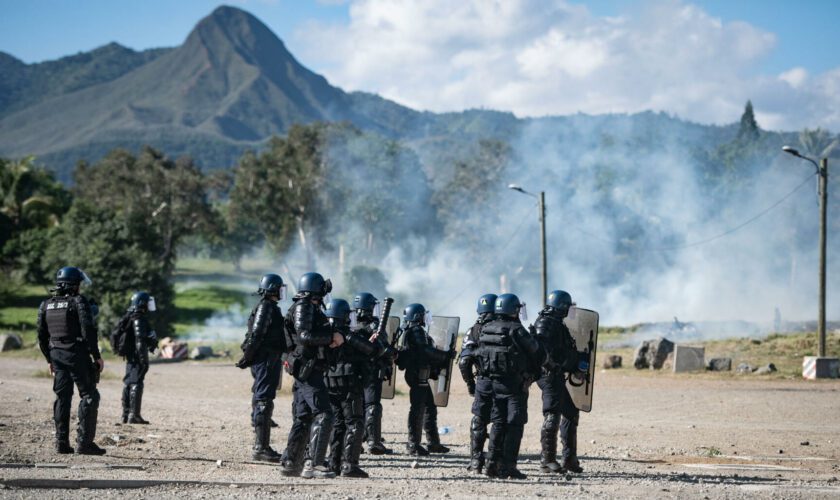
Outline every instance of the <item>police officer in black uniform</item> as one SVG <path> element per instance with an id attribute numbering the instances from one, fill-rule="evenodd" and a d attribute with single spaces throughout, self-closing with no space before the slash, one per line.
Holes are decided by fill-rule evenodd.
<path id="1" fill-rule="evenodd" d="M 56 430 L 55 448 L 58 453 L 67 454 L 75 452 L 69 443 L 70 410 L 74 382 L 78 388 L 80 399 L 78 410 L 77 454 L 102 455 L 106 452 L 94 443 L 100 397 L 96 384 L 104 365 L 98 346 L 98 335 L 89 299 L 79 293 L 81 284 L 91 282 L 79 268 L 65 267 L 59 270 L 56 277 L 56 287 L 51 291 L 53 296 L 41 303 L 38 313 L 37 324 L 39 347 L 49 365 L 50 371 L 54 375 L 53 389 L 56 395 L 54 406 L 54 418 Z"/>
<path id="2" fill-rule="evenodd" d="M 124 343 L 126 366 L 122 396 L 122 423 L 137 424 L 149 424 L 141 415 L 142 401 L 144 389 L 144 380 L 149 368 L 149 359 L 148 354 L 156 349 L 158 345 L 158 339 L 150 324 L 147 314 L 156 310 L 154 298 L 146 292 L 141 291 L 133 294 L 130 300 L 130 305 L 126 313 L 128 317 L 123 319 L 128 323 Z"/>
<path id="3" fill-rule="evenodd" d="M 286 349 L 284 321 L 279 305 L 285 294 L 285 284 L 278 274 L 266 274 L 261 278 L 257 292 L 261 297 L 248 319 L 248 330 L 242 346 L 243 356 L 235 365 L 243 369 L 249 367 L 254 380 L 252 387 L 252 424 L 255 435 L 252 457 L 255 461 L 279 462 L 281 457 L 270 445 L 270 433 L 275 396 L 280 382 L 282 366 L 282 356 Z"/>
<path id="4" fill-rule="evenodd" d="M 380 356 L 383 351 L 381 344 L 369 342 L 369 337 L 363 329 L 351 330 L 350 319 L 351 310 L 348 302 L 342 299 L 334 299 L 327 305 L 326 314 L 333 328 L 344 336 L 345 342 L 333 351 L 334 359 L 327 373 L 326 378 L 332 410 L 336 417 L 330 445 L 330 469 L 343 477 L 360 478 L 367 478 L 368 474 L 358 466 L 364 433 L 363 416 L 363 387 L 372 369 L 371 358 Z"/>
<path id="5" fill-rule="evenodd" d="M 381 431 L 382 415 L 383 411 L 381 403 L 382 387 L 383 381 L 393 376 L 392 370 L 394 350 L 390 346 L 386 331 L 385 335 L 378 336 L 373 341 L 379 345 L 380 351 L 389 355 L 381 355 L 371 361 L 372 368 L 369 372 L 364 384 L 365 429 L 368 452 L 375 455 L 391 454 L 392 450 L 383 445 Z M 378 301 L 375 296 L 367 292 L 361 292 L 354 297 L 353 306 L 356 313 L 356 319 L 358 326 L 357 332 L 364 335 L 369 339 L 376 333 L 379 325 L 379 319 L 374 312 Z"/>
<path id="6" fill-rule="evenodd" d="M 481 327 L 493 319 L 497 294 L 485 294 L 478 299 L 476 312 L 478 317 L 474 325 L 465 333 L 458 365 L 463 378 L 467 385 L 469 394 L 473 396 L 470 451 L 471 459 L 468 470 L 480 475 L 485 464 L 484 445 L 487 438 L 487 427 L 490 421 L 493 404 L 492 382 L 489 378 L 482 376 L 479 372 L 479 361 L 477 357 Z"/>
<path id="7" fill-rule="evenodd" d="M 289 433 L 287 446 L 282 458 L 283 466 L 281 473 L 285 476 L 300 476 L 306 478 L 332 478 L 336 475 L 324 463 L 334 420 L 334 414 L 331 408 L 328 391 L 325 382 L 325 373 L 330 364 L 331 350 L 344 343 L 344 335 L 331 327 L 323 311 L 325 295 L 331 291 L 333 284 L 318 273 L 311 272 L 303 275 L 299 280 L 298 291 L 287 314 L 286 325 L 287 354 L 285 359 L 286 369 L 296 379 L 293 388 L 293 423 Z M 308 444 L 308 455 L 303 456 Z"/>
<path id="8" fill-rule="evenodd" d="M 429 382 L 430 377 L 457 354 L 454 350 L 447 352 L 435 348 L 433 341 L 428 335 L 425 327 L 427 311 L 422 304 L 415 303 L 407 306 L 404 311 L 404 351 L 400 353 L 398 359 L 399 367 L 405 370 L 405 379 L 410 388 L 410 408 L 408 416 L 408 441 L 406 446 L 408 454 L 416 456 L 424 456 L 430 453 L 448 453 L 450 448 L 441 445 L 437 427 L 437 412 Z M 422 430 L 425 429 L 428 448 L 424 448 L 421 444 Z"/>
<path id="9" fill-rule="evenodd" d="M 491 380 L 493 398 L 492 425 L 490 434 L 489 457 L 485 471 L 489 477 L 525 479 L 525 475 L 516 468 L 520 445 L 527 417 L 527 402 L 530 383 L 535 379 L 544 357 L 541 345 L 523 326 L 519 318 L 520 310 L 524 305 L 515 294 L 502 294 L 495 301 L 495 318 L 482 326 L 479 338 L 478 355 L 480 362 L 480 375 Z"/>
<path id="10" fill-rule="evenodd" d="M 566 471 L 578 473 L 583 472 L 577 456 L 577 430 L 580 412 L 573 402 L 566 386 L 566 373 L 586 373 L 589 369 L 588 360 L 580 358 L 575 342 L 563 321 L 573 303 L 570 294 L 561 290 L 555 290 L 549 294 L 545 308 L 541 311 L 534 324 L 534 333 L 544 347 L 547 356 L 542 375 L 538 382 L 542 394 L 544 421 L 541 431 L 541 471 L 562 473 Z M 557 462 L 557 441 L 558 429 L 562 440 L 562 464 Z"/>

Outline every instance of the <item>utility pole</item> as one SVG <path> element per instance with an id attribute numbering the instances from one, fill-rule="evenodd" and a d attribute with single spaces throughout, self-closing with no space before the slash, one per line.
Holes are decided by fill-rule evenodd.
<path id="1" fill-rule="evenodd" d="M 547 253 L 546 230 L 545 192 L 541 190 L 539 197 L 539 206 L 541 229 L 541 254 L 542 270 L 541 274 L 542 292 L 542 297 L 543 307 L 545 307 L 547 299 Z"/>
<path id="2" fill-rule="evenodd" d="M 820 251 L 819 260 L 819 301 L 818 324 L 819 350 L 819 357 L 826 358 L 826 277 L 827 273 L 826 264 L 827 240 L 827 212 L 828 198 L 827 194 L 828 182 L 828 159 L 823 157 L 820 162 L 819 171 L 820 215 L 819 246 Z"/>

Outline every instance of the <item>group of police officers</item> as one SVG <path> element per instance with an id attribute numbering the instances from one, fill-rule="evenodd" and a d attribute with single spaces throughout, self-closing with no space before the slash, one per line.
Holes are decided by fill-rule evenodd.
<path id="1" fill-rule="evenodd" d="M 406 452 L 414 457 L 450 451 L 440 441 L 437 424 L 437 410 L 430 385 L 457 355 L 455 348 L 436 345 L 429 335 L 430 315 L 422 304 L 409 304 L 403 311 L 403 323 L 389 343 L 385 324 L 392 299 L 385 299 L 385 313 L 378 316 L 379 302 L 371 293 L 358 293 L 351 304 L 342 299 L 329 299 L 332 283 L 316 272 L 303 274 L 285 318 L 278 303 L 285 298 L 286 285 L 278 274 L 263 275 L 257 293 L 261 297 L 250 316 L 238 368 L 249 368 L 253 377 L 251 419 L 255 437 L 252 459 L 280 463 L 282 475 L 308 478 L 369 477 L 358 465 L 364 440 L 369 454 L 392 454 L 382 441 L 382 381 L 392 381 L 394 364 L 404 371 L 409 393 Z M 579 415 L 565 384 L 567 375 L 586 376 L 589 358 L 579 355 L 575 342 L 563 321 L 573 304 L 570 294 L 559 290 L 549 293 L 546 305 L 530 328 L 523 325 L 525 304 L 514 294 L 487 294 L 478 299 L 476 323 L 465 334 L 458 365 L 469 392 L 473 396 L 469 471 L 495 478 L 525 479 L 517 467 L 520 444 L 526 422 L 529 387 L 535 380 L 542 391 L 541 470 L 549 473 L 582 472 L 577 456 L 577 430 Z M 76 267 L 59 269 L 53 294 L 39 308 L 37 327 L 40 347 L 54 375 L 56 443 L 57 453 L 74 453 L 69 441 L 70 408 L 74 382 L 80 395 L 76 453 L 102 455 L 106 451 L 94 444 L 99 398 L 96 384 L 104 365 L 98 347 L 95 302 L 80 293 L 80 286 L 90 279 Z M 157 338 L 146 316 L 155 310 L 154 298 L 145 292 L 136 292 L 110 339 L 115 352 L 126 358 L 121 424 L 147 424 L 140 414 L 148 356 L 157 346 Z M 284 370 L 293 376 L 292 423 L 284 453 L 277 453 L 270 445 L 274 399 Z M 558 462 L 558 431 L 563 444 Z M 426 446 L 420 444 L 425 431 Z"/>

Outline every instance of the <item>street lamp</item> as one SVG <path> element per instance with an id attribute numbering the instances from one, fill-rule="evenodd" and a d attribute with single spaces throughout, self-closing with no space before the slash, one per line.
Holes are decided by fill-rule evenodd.
<path id="1" fill-rule="evenodd" d="M 815 166 L 819 181 L 819 202 L 820 216 L 819 239 L 819 297 L 818 326 L 819 358 L 826 358 L 826 275 L 827 211 L 828 199 L 827 195 L 828 175 L 828 158 L 822 158 L 819 164 L 813 159 L 803 155 L 797 150 L 789 146 L 785 146 L 781 149 L 787 153 L 810 162 Z M 837 376 L 837 361 L 827 362 L 825 370 L 833 370 L 835 377 Z M 815 362 L 815 372 L 821 372 L 819 363 Z M 827 367 L 833 363 L 833 369 Z M 814 376 L 819 377 L 819 373 Z"/>
<path id="2" fill-rule="evenodd" d="M 543 307 L 545 306 L 547 297 L 547 255 L 545 211 L 545 191 L 540 191 L 539 195 L 527 191 L 517 184 L 509 184 L 508 188 L 521 193 L 538 199 L 538 211 L 541 228 L 541 251 L 542 273 L 541 277 L 542 289 L 542 297 Z"/>

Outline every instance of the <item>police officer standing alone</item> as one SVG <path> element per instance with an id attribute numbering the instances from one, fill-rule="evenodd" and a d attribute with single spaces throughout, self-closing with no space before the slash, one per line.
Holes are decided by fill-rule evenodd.
<path id="1" fill-rule="evenodd" d="M 122 398 L 122 423 L 137 424 L 149 424 L 141 415 L 142 400 L 144 389 L 144 380 L 149 368 L 149 359 L 148 354 L 157 348 L 158 340 L 155 332 L 149 322 L 148 313 L 156 311 L 155 298 L 146 292 L 141 291 L 133 294 L 130 301 L 130 306 L 120 324 L 125 324 L 125 336 L 122 340 L 123 348 L 121 354 L 125 355 L 126 365 Z"/>
<path id="2" fill-rule="evenodd" d="M 538 385 L 542 391 L 544 421 L 541 431 L 541 471 L 561 473 L 567 471 L 577 473 L 582 472 L 577 455 L 577 430 L 580 411 L 574 404 L 566 386 L 565 374 L 578 372 L 585 373 L 589 370 L 588 360 L 581 359 L 573 338 L 563 321 L 573 303 L 570 294 L 561 290 L 555 290 L 549 294 L 545 308 L 540 312 L 534 324 L 534 333 L 544 347 L 547 354 L 542 376 L 538 381 Z M 557 442 L 558 428 L 562 442 L 562 464 L 557 462 Z"/>
<path id="3" fill-rule="evenodd" d="M 56 432 L 55 448 L 58 453 L 67 454 L 75 452 L 69 443 L 70 411 L 74 382 L 79 390 L 78 424 L 76 454 L 103 455 L 106 451 L 94 443 L 100 395 L 96 388 L 98 377 L 104 367 L 98 346 L 97 330 L 89 300 L 78 292 L 82 283 L 90 284 L 90 280 L 79 268 L 65 267 L 57 271 L 56 286 L 52 291 L 53 296 L 41 303 L 38 313 L 37 326 L 39 346 L 48 363 L 54 378 L 53 389 L 56 395 L 54 406 L 54 417 Z"/>
<path id="4" fill-rule="evenodd" d="M 332 410 L 336 417 L 330 444 L 330 469 L 343 477 L 367 478 L 368 474 L 358 466 L 363 438 L 363 385 L 371 370 L 370 359 L 383 353 L 379 343 L 371 343 L 364 330 L 351 331 L 350 318 L 351 311 L 349 303 L 342 299 L 333 299 L 327 306 L 325 313 L 334 329 L 343 335 L 345 342 L 334 350 L 334 360 L 329 369 L 326 378 Z"/>
<path id="5" fill-rule="evenodd" d="M 478 315 L 476 322 L 465 334 L 459 360 L 459 368 L 463 378 L 467 385 L 469 394 L 474 397 L 472 412 L 470 451 L 471 459 L 468 470 L 480 475 L 485 463 L 484 446 L 487 436 L 487 427 L 490 421 L 493 403 L 492 380 L 476 372 L 480 366 L 478 358 L 479 337 L 482 326 L 493 319 L 495 304 L 498 295 L 492 294 L 485 294 L 478 299 L 476 311 Z"/>
<path id="6" fill-rule="evenodd" d="M 433 370 L 437 371 L 456 355 L 455 351 L 443 351 L 435 348 L 432 340 L 427 333 L 427 311 L 423 305 L 415 303 L 405 307 L 403 319 L 405 324 L 404 339 L 405 350 L 399 354 L 398 361 L 400 368 L 406 370 L 405 379 L 410 388 L 410 407 L 408 417 L 408 441 L 406 447 L 408 454 L 416 456 L 424 456 L 430 453 L 448 453 L 450 448 L 441 445 L 437 427 L 437 412 L 429 382 Z M 428 449 L 421 445 L 422 429 L 425 429 Z"/>
<path id="7" fill-rule="evenodd" d="M 517 469 L 519 451 L 527 416 L 528 389 L 543 361 L 543 349 L 537 341 L 523 326 L 519 318 L 520 311 L 524 306 L 515 294 L 501 294 L 495 301 L 495 318 L 481 328 L 478 350 L 482 376 L 491 379 L 493 400 L 492 425 L 490 434 L 489 457 L 485 471 L 489 477 L 525 479 L 526 475 Z"/>
<path id="8" fill-rule="evenodd" d="M 392 450 L 383 445 L 381 430 L 383 409 L 381 404 L 382 388 L 383 381 L 393 376 L 392 369 L 394 351 L 390 346 L 386 335 L 377 336 L 374 341 L 379 347 L 380 351 L 391 355 L 379 356 L 371 361 L 372 369 L 368 371 L 364 386 L 365 430 L 368 452 L 374 455 L 392 454 Z M 354 297 L 353 308 L 355 309 L 358 326 L 357 332 L 364 335 L 369 339 L 376 333 L 379 325 L 379 320 L 376 316 L 375 310 L 378 300 L 371 293 L 361 292 Z"/>
<path id="9" fill-rule="evenodd" d="M 285 284 L 278 274 L 266 274 L 261 278 L 257 294 L 262 297 L 251 313 L 248 322 L 248 329 L 245 340 L 242 345 L 243 357 L 237 362 L 236 366 L 243 369 L 249 367 L 254 380 L 252 387 L 252 424 L 255 436 L 251 457 L 256 461 L 279 462 L 281 457 L 270 445 L 270 433 L 275 397 L 281 376 L 282 364 L 282 356 L 286 349 L 284 321 L 278 302 L 285 297 Z"/>
<path id="10" fill-rule="evenodd" d="M 300 278 L 296 295 L 286 317 L 287 347 L 286 366 L 289 373 L 294 376 L 292 413 L 294 418 L 283 457 L 283 466 L 281 473 L 285 476 L 300 476 L 304 478 L 332 478 L 336 475 L 324 463 L 334 420 L 334 416 L 324 378 L 330 363 L 330 350 L 343 344 L 344 336 L 331 327 L 322 309 L 325 295 L 331 291 L 333 285 L 321 275 L 313 272 L 305 274 Z M 302 462 L 308 444 L 308 456 Z"/>

